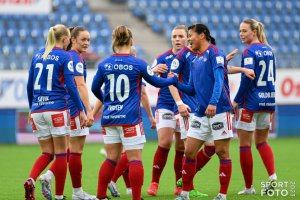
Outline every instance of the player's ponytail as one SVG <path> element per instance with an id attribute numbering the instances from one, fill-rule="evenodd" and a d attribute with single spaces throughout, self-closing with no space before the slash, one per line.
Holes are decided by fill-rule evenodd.
<path id="1" fill-rule="evenodd" d="M 45 51 L 42 57 L 45 61 L 47 58 L 47 57 L 51 51 L 52 51 L 55 46 L 57 42 L 61 40 L 62 36 L 70 36 L 70 32 L 64 25 L 60 24 L 50 27 L 47 37 L 47 41 L 45 47 Z"/>
<path id="2" fill-rule="evenodd" d="M 52 50 L 54 47 L 56 42 L 55 33 L 55 29 L 54 27 L 50 27 L 47 37 L 46 45 L 45 47 L 45 51 L 42 57 L 43 57 L 44 60 L 46 60 L 48 55 Z"/>
<path id="3" fill-rule="evenodd" d="M 254 19 L 247 19 L 242 22 L 248 24 L 249 24 L 252 31 L 256 30 L 256 35 L 258 39 L 260 42 L 265 44 L 271 47 L 268 42 L 264 31 L 264 25 L 260 22 Z"/>
<path id="4" fill-rule="evenodd" d="M 132 37 L 132 33 L 130 29 L 123 25 L 117 27 L 113 30 L 112 37 L 112 48 L 113 52 L 117 52 L 118 47 L 126 46 L 130 45 Z"/>

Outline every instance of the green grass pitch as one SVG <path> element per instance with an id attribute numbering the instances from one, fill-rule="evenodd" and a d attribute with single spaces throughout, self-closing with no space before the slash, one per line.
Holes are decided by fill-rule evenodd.
<path id="1" fill-rule="evenodd" d="M 270 143 L 273 149 L 275 156 L 275 163 L 278 177 L 280 182 L 287 182 L 287 186 L 277 188 L 277 192 L 272 197 L 268 196 L 261 196 L 261 182 L 267 180 L 267 173 L 256 149 L 253 145 L 252 147 L 254 160 L 254 184 L 257 194 L 254 196 L 238 196 L 237 192 L 243 188 L 243 180 L 239 162 L 239 146 L 237 140 L 232 140 L 230 149 L 233 166 L 231 181 L 227 197 L 228 200 L 277 199 L 300 199 L 300 158 L 299 154 L 300 150 L 300 138 L 279 138 L 275 139 L 270 139 Z M 24 199 L 24 193 L 23 184 L 29 174 L 32 164 L 41 152 L 37 145 L 0 145 L 0 199 L 9 200 Z M 150 185 L 153 157 L 158 143 L 149 141 L 145 146 L 143 153 L 143 161 L 145 173 L 144 185 L 142 189 L 142 195 L 144 199 L 153 200 L 174 200 L 173 191 L 175 184 L 173 168 L 174 154 L 174 148 L 171 149 L 168 161 L 161 178 L 157 197 L 152 197 L 146 194 L 147 187 Z M 83 156 L 83 187 L 85 191 L 96 194 L 97 184 L 98 169 L 105 158 L 98 152 L 104 144 L 86 144 Z M 210 162 L 196 175 L 194 183 L 196 188 L 210 196 L 206 198 L 193 198 L 196 199 L 211 199 L 217 194 L 219 189 L 218 170 L 219 160 L 214 155 Z M 132 199 L 125 194 L 125 186 L 122 177 L 118 181 L 118 187 L 122 197 L 116 199 Z M 68 174 L 65 189 L 65 193 L 67 199 L 71 199 L 72 190 L 70 178 Z M 40 191 L 41 187 L 37 181 L 35 195 L 37 200 L 43 199 Z M 52 187 L 54 190 L 54 183 Z"/>

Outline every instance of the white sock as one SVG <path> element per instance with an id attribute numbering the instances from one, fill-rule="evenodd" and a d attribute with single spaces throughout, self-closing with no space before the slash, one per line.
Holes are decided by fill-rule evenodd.
<path id="1" fill-rule="evenodd" d="M 226 199 L 226 194 L 221 193 L 217 194 L 220 195 Z"/>
<path id="2" fill-rule="evenodd" d="M 82 193 L 83 191 L 82 187 L 78 188 L 73 188 L 73 192 L 76 193 Z"/>
<path id="3" fill-rule="evenodd" d="M 62 195 L 55 195 L 55 199 L 63 199 L 64 196 Z"/>
<path id="4" fill-rule="evenodd" d="M 51 170 L 47 170 L 47 173 L 46 171 L 45 175 L 48 179 L 52 179 L 52 178 L 54 175 L 52 171 Z"/>
<path id="5" fill-rule="evenodd" d="M 269 177 L 270 180 L 277 180 L 277 176 L 275 172 L 274 174 L 273 174 L 270 176 Z"/>
<path id="6" fill-rule="evenodd" d="M 179 194 L 184 197 L 189 197 L 189 192 L 187 191 L 183 191 Z"/>
<path id="7" fill-rule="evenodd" d="M 34 179 L 30 177 L 29 179 L 32 181 L 33 185 L 35 185 L 35 180 Z"/>

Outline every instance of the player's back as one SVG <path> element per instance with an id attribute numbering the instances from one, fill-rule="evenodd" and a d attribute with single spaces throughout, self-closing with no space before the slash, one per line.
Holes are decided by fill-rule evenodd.
<path id="1" fill-rule="evenodd" d="M 139 59 L 129 54 L 114 54 L 102 62 L 98 65 L 98 70 L 101 70 L 103 80 L 105 85 L 104 90 L 104 94 L 103 98 L 104 106 L 102 118 L 102 125 L 125 124 L 135 124 L 141 122 L 140 108 L 141 88 L 141 84 L 142 76 L 140 70 L 140 66 L 143 65 L 146 69 L 147 64 Z"/>
<path id="2" fill-rule="evenodd" d="M 49 54 L 44 61 L 43 56 L 45 49 L 42 49 L 36 53 L 32 60 L 31 67 L 33 71 L 33 96 L 32 111 L 45 110 L 58 110 L 66 108 L 66 101 L 65 97 L 66 93 L 66 90 L 64 86 L 64 75 L 67 67 L 69 71 L 73 72 L 73 64 L 68 53 L 62 49 L 58 48 L 54 48 Z"/>
<path id="3" fill-rule="evenodd" d="M 268 45 L 261 43 L 255 43 L 246 48 L 243 54 L 242 65 L 243 66 L 254 70 L 256 76 L 254 81 L 251 81 L 248 87 L 246 94 L 246 105 L 248 109 L 253 111 L 262 110 L 274 110 L 275 100 L 275 84 L 276 74 L 275 59 L 274 54 L 272 50 Z"/>

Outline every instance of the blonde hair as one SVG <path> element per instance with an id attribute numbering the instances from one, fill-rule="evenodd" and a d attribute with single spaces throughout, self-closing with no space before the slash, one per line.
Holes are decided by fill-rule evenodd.
<path id="1" fill-rule="evenodd" d="M 186 26 L 184 25 L 178 25 L 174 27 L 173 30 L 184 30 L 187 36 L 188 34 L 188 30 Z"/>
<path id="2" fill-rule="evenodd" d="M 256 30 L 256 35 L 258 39 L 260 42 L 265 44 L 271 47 L 268 42 L 266 37 L 264 29 L 264 25 L 260 22 L 254 19 L 247 19 L 242 22 L 248 24 L 249 24 L 252 31 Z"/>
<path id="3" fill-rule="evenodd" d="M 112 51 L 116 53 L 117 46 L 118 47 L 125 46 L 129 45 L 132 38 L 132 34 L 131 30 L 126 27 L 127 26 L 122 25 L 117 27 L 113 30 L 112 37 Z"/>
<path id="4" fill-rule="evenodd" d="M 61 24 L 60 24 L 50 27 L 47 37 L 47 41 L 45 47 L 45 51 L 42 57 L 43 57 L 44 60 L 46 60 L 48 55 L 53 49 L 54 48 L 56 43 L 63 37 L 61 36 L 70 36 L 70 32 L 67 27 Z"/>

